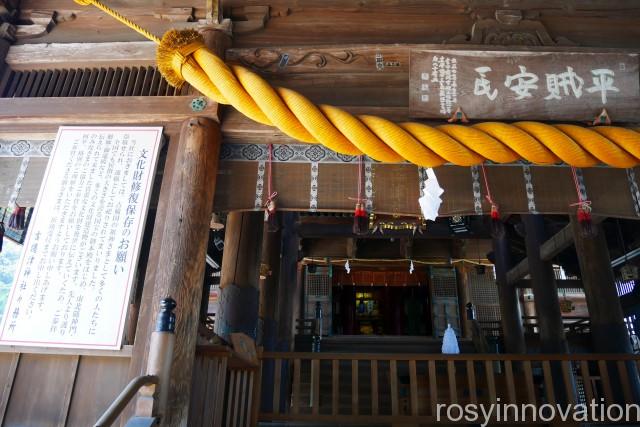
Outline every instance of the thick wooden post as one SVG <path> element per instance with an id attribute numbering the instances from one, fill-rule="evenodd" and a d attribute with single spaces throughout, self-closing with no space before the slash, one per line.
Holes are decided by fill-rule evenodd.
<path id="1" fill-rule="evenodd" d="M 624 321 L 622 309 L 615 285 L 615 281 L 608 248 L 602 224 L 592 224 L 591 227 L 594 233 L 587 236 L 583 231 L 575 216 L 570 216 L 575 243 L 591 324 L 591 332 L 594 352 L 607 353 L 626 353 L 631 352 L 630 342 Z"/>
<path id="2" fill-rule="evenodd" d="M 264 351 L 276 351 L 276 346 L 278 330 L 277 314 L 281 256 L 282 236 L 281 229 L 271 233 L 264 226 L 262 245 L 262 263 L 265 268 L 265 278 L 260 280 L 259 311 L 259 321 L 260 325 L 257 343 L 262 346 Z M 272 411 L 273 407 L 274 360 L 264 360 L 262 370 L 261 411 L 268 413 Z"/>
<path id="3" fill-rule="evenodd" d="M 553 269 L 551 262 L 541 260 L 540 247 L 545 240 L 544 225 L 544 217 L 540 215 L 521 215 L 526 234 L 525 240 L 535 306 L 538 319 L 538 324 L 540 339 L 541 353 L 566 353 L 568 350 L 558 296 L 557 286 Z"/>
<path id="4" fill-rule="evenodd" d="M 511 265 L 509 242 L 504 232 L 498 235 L 493 237 L 493 248 L 495 259 L 496 280 L 498 289 L 499 299 L 501 314 L 501 321 L 503 333 L 505 349 L 507 353 L 525 353 L 526 349 L 523 326 L 516 287 L 507 283 L 507 273 Z"/>
<path id="5" fill-rule="evenodd" d="M 277 347 L 279 351 L 291 351 L 293 343 L 293 332 L 294 318 L 298 315 L 292 311 L 295 305 L 294 300 L 294 295 L 300 295 L 297 289 L 298 283 L 298 271 L 297 267 L 298 261 L 299 239 L 295 227 L 298 218 L 298 214 L 293 212 L 284 212 L 282 218 L 283 229 L 282 232 L 282 252 L 280 272 L 280 282 L 278 298 L 278 338 Z"/>
<path id="6" fill-rule="evenodd" d="M 594 353 L 632 353 L 629 336 L 625 325 L 623 312 L 617 292 L 607 243 L 602 224 L 591 224 L 592 233 L 586 234 L 573 214 L 570 218 L 580 268 L 582 281 L 590 318 L 592 344 Z M 637 365 L 633 363 L 626 363 L 627 375 L 635 400 L 640 399 L 640 379 Z M 620 374 L 618 366 L 610 362 L 607 367 L 612 378 L 617 378 Z M 624 397 L 621 389 L 617 387 L 613 391 L 616 402 L 624 402 Z"/>
<path id="7" fill-rule="evenodd" d="M 277 313 L 280 272 L 282 237 L 281 230 L 274 232 L 268 232 L 265 226 L 263 233 L 262 242 L 262 263 L 268 270 L 264 279 L 260 280 L 259 317 L 261 325 L 261 336 L 258 337 L 258 345 L 264 346 L 264 351 L 275 351 L 277 335 L 277 322 L 276 317 Z"/>
<path id="8" fill-rule="evenodd" d="M 217 334 L 228 340 L 230 333 L 241 332 L 255 339 L 258 319 L 259 287 L 259 280 L 261 253 L 261 243 L 263 228 L 263 212 L 231 212 L 227 217 L 221 275 L 221 288 L 220 302 L 215 324 Z"/>
<path id="9" fill-rule="evenodd" d="M 191 388 L 191 378 L 197 334 L 199 309 L 202 292 L 202 283 L 211 211 L 215 186 L 221 137 L 219 123 L 204 117 L 185 121 L 182 126 L 179 140 L 171 142 L 160 198 L 152 242 L 150 258 L 157 260 L 157 264 L 147 274 L 130 370 L 132 376 L 139 375 L 146 365 L 149 351 L 149 340 L 156 317 L 155 309 L 163 298 L 172 297 L 177 301 L 174 359 L 172 364 L 166 416 L 162 420 L 162 426 L 186 426 Z"/>

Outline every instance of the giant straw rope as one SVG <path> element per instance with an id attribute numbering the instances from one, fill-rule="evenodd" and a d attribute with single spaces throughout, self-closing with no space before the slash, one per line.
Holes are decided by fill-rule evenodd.
<path id="1" fill-rule="evenodd" d="M 589 167 L 603 163 L 613 167 L 628 168 L 640 164 L 640 133 L 632 129 L 612 126 L 583 127 L 571 124 L 549 124 L 527 121 L 513 123 L 485 122 L 469 126 L 450 124 L 431 126 L 415 122 L 395 123 L 380 117 L 365 115 L 355 116 L 341 109 L 327 105 L 316 105 L 297 92 L 284 88 L 275 88 L 255 73 L 239 65 L 229 65 L 205 47 L 202 37 L 194 30 L 170 30 L 160 39 L 96 0 L 74 0 L 81 5 L 94 5 L 159 45 L 157 51 L 158 67 L 165 78 L 172 86 L 180 86 L 186 81 L 203 94 L 221 104 L 229 104 L 254 121 L 278 128 L 288 136 L 307 143 L 321 144 L 334 151 L 350 155 L 364 154 L 378 161 L 395 162 L 406 160 L 419 166 L 432 167 L 448 163 L 464 166 L 479 164 L 487 160 L 496 163 L 510 163 L 523 159 L 535 164 L 551 164 L 562 162 L 575 167 Z"/>

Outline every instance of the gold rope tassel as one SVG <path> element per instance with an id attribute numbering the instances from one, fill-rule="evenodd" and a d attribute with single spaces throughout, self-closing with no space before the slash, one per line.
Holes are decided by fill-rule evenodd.
<path id="1" fill-rule="evenodd" d="M 448 162 L 463 166 L 477 165 L 487 160 L 497 163 L 508 163 L 523 160 L 542 165 L 563 162 L 575 167 L 587 167 L 603 164 L 620 168 L 629 168 L 640 164 L 640 133 L 635 130 L 612 126 L 589 128 L 566 124 L 553 125 L 526 121 L 509 124 L 494 122 L 484 122 L 469 126 L 447 124 L 435 127 L 413 122 L 397 124 L 382 118 L 373 116 L 355 116 L 341 109 L 326 105 L 317 106 L 297 92 L 283 88 L 275 88 L 255 73 L 238 65 L 228 66 L 205 46 L 202 37 L 194 30 L 170 30 L 160 39 L 96 0 L 75 0 L 78 4 L 95 6 L 159 45 L 157 55 L 158 68 L 170 85 L 178 87 L 186 82 L 217 103 L 231 105 L 243 114 L 257 122 L 276 127 L 289 136 L 302 142 L 321 144 L 337 152 L 350 155 L 364 154 L 376 160 L 390 162 L 405 160 L 423 167 L 435 167 Z"/>

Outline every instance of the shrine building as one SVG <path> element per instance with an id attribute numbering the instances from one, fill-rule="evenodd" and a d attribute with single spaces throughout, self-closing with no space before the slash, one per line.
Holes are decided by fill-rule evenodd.
<path id="1" fill-rule="evenodd" d="M 504 425 L 640 425 L 640 3 L 630 0 L 127 0 L 0 0 L 0 427 L 160 427 Z"/>

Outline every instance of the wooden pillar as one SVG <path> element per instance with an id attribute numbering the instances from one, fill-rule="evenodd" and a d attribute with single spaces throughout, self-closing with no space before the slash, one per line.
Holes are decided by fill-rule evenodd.
<path id="1" fill-rule="evenodd" d="M 465 262 L 460 262 L 455 264 L 458 301 L 458 307 L 460 318 L 461 337 L 472 338 L 472 321 L 467 319 L 466 304 L 471 302 L 471 297 L 469 287 L 467 270 Z M 455 258 L 463 259 L 467 256 L 465 256 L 464 240 L 460 240 L 452 242 L 452 256 Z"/>
<path id="2" fill-rule="evenodd" d="M 215 324 L 216 333 L 224 339 L 229 340 L 229 333 L 242 332 L 255 339 L 258 319 L 259 287 L 259 280 L 261 253 L 261 241 L 263 229 L 263 212 L 231 212 L 227 217 L 221 275 L 221 290 L 219 307 Z"/>
<path id="3" fill-rule="evenodd" d="M 274 232 L 270 232 L 264 227 L 262 239 L 262 255 L 261 263 L 267 269 L 265 278 L 260 280 L 259 310 L 260 334 L 257 343 L 264 347 L 264 351 L 274 351 L 276 346 L 277 330 L 277 322 L 276 317 L 277 313 L 282 241 L 282 236 L 281 229 Z M 279 212 L 275 215 L 281 215 Z"/>
<path id="4" fill-rule="evenodd" d="M 132 376 L 139 375 L 146 365 L 148 356 L 148 342 L 155 323 L 156 309 L 163 298 L 172 297 L 177 302 L 176 315 L 175 346 L 166 416 L 162 421 L 162 426 L 186 426 L 190 400 L 191 378 L 197 334 L 206 249 L 209 231 L 209 222 L 216 180 L 221 137 L 219 123 L 204 117 L 185 121 L 182 126 L 179 140 L 171 143 L 158 209 L 158 213 L 151 248 L 151 258 L 157 257 L 157 265 L 147 274 L 130 370 Z"/>
<path id="5" fill-rule="evenodd" d="M 495 260 L 496 280 L 498 291 L 501 314 L 501 321 L 503 333 L 505 349 L 506 353 L 526 353 L 526 348 L 521 315 L 516 287 L 507 283 L 507 273 L 511 265 L 511 261 L 509 243 L 505 233 L 503 232 L 498 235 L 493 237 L 493 248 Z"/>
<path id="6" fill-rule="evenodd" d="M 298 219 L 298 214 L 294 212 L 283 212 L 282 217 L 282 250 L 280 270 L 280 281 L 278 295 L 278 312 L 277 316 L 278 330 L 278 334 L 277 345 L 278 351 L 291 351 L 293 347 L 294 318 L 298 316 L 294 311 L 295 304 L 294 300 L 296 294 L 299 295 L 297 287 L 298 285 L 298 262 L 299 238 L 295 229 L 296 223 Z"/>
<path id="7" fill-rule="evenodd" d="M 576 249 L 580 267 L 581 276 L 589 312 L 591 325 L 591 332 L 594 352 L 603 353 L 631 353 L 630 343 L 624 320 L 623 312 L 617 292 L 607 244 L 602 224 L 592 224 L 593 235 L 586 235 L 583 231 L 575 216 L 570 216 Z"/>
<path id="8" fill-rule="evenodd" d="M 276 319 L 277 314 L 281 256 L 282 238 L 281 228 L 274 232 L 268 232 L 267 227 L 263 227 L 262 248 L 262 256 L 263 274 L 266 274 L 265 278 L 260 280 L 259 309 L 259 333 L 256 341 L 258 345 L 262 346 L 264 351 L 276 351 L 276 346 L 278 331 L 277 327 L 278 323 Z M 261 398 L 261 411 L 267 413 L 273 412 L 274 360 L 264 360 L 262 365 Z M 277 215 L 282 215 L 278 211 Z"/>
<path id="9" fill-rule="evenodd" d="M 568 350 L 558 296 L 558 291 L 552 264 L 548 261 L 542 261 L 540 253 L 540 247 L 545 240 L 544 219 L 542 215 L 521 215 L 525 230 L 525 240 L 532 288 L 534 295 L 534 303 L 538 319 L 541 353 L 566 353 Z"/>

